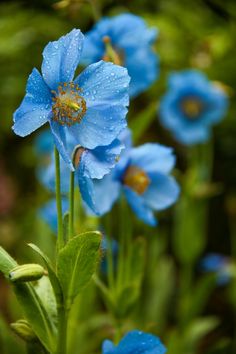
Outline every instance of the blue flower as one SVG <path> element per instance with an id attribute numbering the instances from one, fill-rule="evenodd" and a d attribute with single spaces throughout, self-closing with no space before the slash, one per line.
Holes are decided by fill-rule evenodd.
<path id="1" fill-rule="evenodd" d="M 177 199 L 179 195 L 179 186 L 173 177 L 169 175 L 175 164 L 175 158 L 172 149 L 155 143 L 148 143 L 135 148 L 126 148 L 121 156 L 120 161 L 112 171 L 100 180 L 93 180 L 91 184 L 88 188 L 93 202 L 89 206 L 94 205 L 93 213 L 96 211 L 101 215 L 109 211 L 114 203 L 119 197 L 122 191 L 123 191 L 129 204 L 137 216 L 146 223 L 154 227 L 157 223 L 153 211 L 157 211 L 165 209 L 172 205 Z"/>
<path id="2" fill-rule="evenodd" d="M 201 264 L 201 269 L 206 272 L 215 272 L 217 275 L 217 281 L 218 285 L 225 285 L 229 282 L 231 278 L 230 265 L 230 259 L 227 257 L 220 254 L 214 253 L 210 253 L 202 259 Z"/>
<path id="3" fill-rule="evenodd" d="M 86 204 L 96 212 L 95 206 L 91 197 L 90 189 L 93 179 L 100 179 L 110 172 L 110 171 L 116 164 L 119 156 L 124 147 L 120 140 L 116 139 L 107 146 L 100 146 L 93 149 L 87 149 L 81 146 L 78 147 L 75 157 L 75 179 L 79 186 L 81 195 Z M 38 174 L 39 179 L 45 187 L 51 191 L 55 192 L 55 173 L 54 156 L 52 153 L 51 157 L 51 161 L 47 168 L 43 167 Z M 60 169 L 61 173 L 61 193 L 66 194 L 69 190 L 70 170 L 67 164 L 61 159 Z M 67 141 L 68 151 L 73 152 L 77 145 L 76 140 L 72 135 L 67 134 Z"/>
<path id="4" fill-rule="evenodd" d="M 133 330 L 126 334 L 122 339 L 116 347 L 110 340 L 104 340 L 102 348 L 102 354 L 162 354 L 166 353 L 166 348 L 161 342 L 159 338 L 151 334 L 145 333 L 137 330 Z"/>
<path id="5" fill-rule="evenodd" d="M 82 61 L 87 64 L 103 59 L 112 61 L 113 57 L 109 57 L 109 48 L 107 51 L 104 41 L 109 40 L 110 47 L 117 58 L 115 62 L 127 67 L 131 79 L 130 88 L 130 93 L 132 96 L 136 96 L 147 89 L 157 78 L 158 74 L 159 61 L 157 56 L 152 49 L 152 45 L 157 36 L 157 30 L 153 28 L 149 29 L 140 17 L 128 13 L 126 14 L 122 14 L 112 18 L 104 18 L 97 23 L 92 30 L 85 35 L 85 43 L 82 57 Z"/>
<path id="6" fill-rule="evenodd" d="M 228 99 L 225 93 L 215 84 L 208 80 L 204 74 L 196 70 L 187 70 L 171 74 L 169 78 L 169 89 L 162 99 L 160 105 L 160 119 L 163 126 L 170 130 L 176 139 L 180 142 L 187 145 L 191 145 L 207 141 L 211 133 L 211 126 L 217 123 L 223 118 L 226 113 L 228 105 Z"/>
<path id="7" fill-rule="evenodd" d="M 55 144 L 62 157 L 72 170 L 74 169 L 67 147 L 65 134 L 69 131 L 77 140 L 77 144 L 89 149 L 110 144 L 126 126 L 126 116 L 129 100 L 128 93 L 129 77 L 125 68 L 104 61 L 100 61 L 87 67 L 79 76 L 74 79 L 75 71 L 80 61 L 84 38 L 80 30 L 75 29 L 57 41 L 48 43 L 43 52 L 42 75 L 34 68 L 28 79 L 25 96 L 20 106 L 14 114 L 14 124 L 13 129 L 16 134 L 23 137 L 31 133 L 47 122 L 50 124 Z"/>
<path id="8" fill-rule="evenodd" d="M 51 229 L 56 235 L 57 233 L 57 214 L 56 199 L 51 199 L 51 200 L 44 205 L 44 206 L 39 209 L 39 216 Z M 68 199 L 64 198 L 62 198 L 62 210 L 63 214 L 67 212 L 65 211 L 68 211 L 69 207 Z"/>
<path id="9" fill-rule="evenodd" d="M 41 156 L 44 157 L 52 153 L 54 146 L 54 142 L 53 137 L 50 131 L 51 130 L 43 130 L 37 135 L 34 142 L 34 146 L 36 154 L 41 157 Z"/>

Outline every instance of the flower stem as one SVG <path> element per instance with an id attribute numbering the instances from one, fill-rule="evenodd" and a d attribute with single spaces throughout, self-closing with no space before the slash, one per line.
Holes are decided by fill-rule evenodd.
<path id="1" fill-rule="evenodd" d="M 58 337 L 57 344 L 57 349 L 56 354 L 66 354 L 67 352 L 67 330 L 68 318 L 68 314 L 63 305 L 58 308 L 58 334 L 57 339 Z"/>
<path id="2" fill-rule="evenodd" d="M 62 209 L 61 195 L 61 191 L 60 170 L 60 159 L 58 150 L 57 150 L 55 146 L 54 150 L 55 162 L 55 168 L 56 188 L 56 195 L 57 215 L 57 225 L 58 231 L 57 244 L 57 248 L 58 252 L 64 245 L 63 234 L 63 228 Z"/>
<path id="3" fill-rule="evenodd" d="M 70 191 L 69 200 L 70 204 L 69 219 L 69 239 L 71 239 L 74 235 L 74 173 L 72 170 L 70 173 Z"/>

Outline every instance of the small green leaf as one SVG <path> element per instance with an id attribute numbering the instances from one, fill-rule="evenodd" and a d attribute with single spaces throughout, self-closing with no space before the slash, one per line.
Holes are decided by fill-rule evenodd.
<path id="1" fill-rule="evenodd" d="M 40 256 L 43 260 L 46 266 L 48 271 L 48 275 L 52 286 L 54 291 L 55 296 L 58 304 L 61 304 L 63 301 L 63 295 L 61 286 L 58 278 L 54 270 L 51 262 L 49 258 L 45 255 L 41 249 L 35 245 L 31 243 L 27 245 L 32 248 L 36 253 L 40 255 Z"/>
<path id="2" fill-rule="evenodd" d="M 98 232 L 86 232 L 75 237 L 68 242 L 64 248 L 60 250 L 58 257 L 58 269 L 57 273 L 62 286 L 64 295 L 66 300 L 66 305 L 69 309 L 74 299 L 88 284 L 91 278 L 94 273 L 100 256 L 99 252 L 101 239 L 101 234 Z"/>

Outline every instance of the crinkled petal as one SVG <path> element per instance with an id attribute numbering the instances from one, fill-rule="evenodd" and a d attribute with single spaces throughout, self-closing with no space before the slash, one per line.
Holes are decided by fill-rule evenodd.
<path id="1" fill-rule="evenodd" d="M 74 28 L 71 32 L 66 35 L 61 37 L 58 41 L 50 42 L 48 44 L 45 48 L 43 54 L 42 73 L 45 81 L 51 89 L 57 89 L 59 82 L 69 82 L 73 80 L 74 74 L 77 67 L 79 63 L 82 51 L 84 37 L 80 30 Z"/>
<path id="2" fill-rule="evenodd" d="M 93 201 L 92 205 L 94 205 L 94 212 L 98 214 L 98 215 L 102 215 L 110 211 L 113 205 L 118 198 L 120 194 L 121 190 L 121 186 L 120 182 L 114 179 L 112 173 L 109 173 L 99 180 L 97 179 L 93 179 Z M 91 210 L 93 211 L 93 210 L 89 204 L 87 203 Z"/>
<path id="3" fill-rule="evenodd" d="M 98 63 L 92 64 L 85 69 L 75 80 L 75 83 L 79 85 L 82 90 L 82 94 L 85 98 L 87 107 L 93 107 L 103 105 L 111 105 L 128 106 L 129 102 L 129 97 L 128 93 L 130 78 L 126 68 L 119 66 L 109 62 L 99 61 Z"/>
<path id="4" fill-rule="evenodd" d="M 85 165 L 83 170 L 86 177 L 101 179 L 104 175 L 109 173 L 111 169 L 115 166 L 122 150 L 124 147 L 117 138 L 110 145 L 106 146 L 100 146 L 92 150 L 85 150 L 81 157 L 80 164 Z"/>
<path id="5" fill-rule="evenodd" d="M 92 107 L 87 110 L 86 114 L 83 118 L 81 122 L 72 126 L 68 128 L 69 132 L 72 134 L 79 144 L 85 148 L 93 149 L 99 146 L 103 146 L 108 145 L 112 142 L 127 125 L 125 117 L 127 113 L 127 109 L 125 107 L 116 105 L 101 105 L 103 106 Z"/>
<path id="6" fill-rule="evenodd" d="M 157 221 L 154 216 L 153 212 L 149 206 L 145 204 L 145 200 L 134 191 L 128 187 L 124 185 L 124 190 L 127 200 L 137 217 L 142 220 L 147 224 L 151 226 L 155 226 L 157 225 Z"/>
<path id="7" fill-rule="evenodd" d="M 129 155 L 130 159 L 130 164 L 137 166 L 141 168 L 148 173 L 156 172 L 160 172 L 166 174 L 170 172 L 173 168 L 175 164 L 176 159 L 173 153 L 173 149 L 156 143 L 147 143 L 132 149 Z"/>
<path id="8" fill-rule="evenodd" d="M 71 159 L 71 155 L 70 152 L 67 147 L 65 131 L 64 132 L 64 127 L 63 127 L 59 124 L 51 119 L 50 122 L 50 124 L 54 139 L 54 142 L 60 154 L 60 155 L 65 162 L 70 168 L 73 172 L 74 171 L 74 167 Z"/>
<path id="9" fill-rule="evenodd" d="M 15 111 L 13 119 L 14 123 L 13 129 L 16 134 L 23 137 L 31 133 L 40 127 L 47 122 L 51 113 L 51 95 L 46 84 L 37 69 L 33 69 L 33 70 L 28 79 L 26 90 L 26 94 L 19 108 Z"/>
<path id="10" fill-rule="evenodd" d="M 151 183 L 146 191 L 142 196 L 146 204 L 151 208 L 155 210 L 163 210 L 167 208 L 176 202 L 179 196 L 180 190 L 179 186 L 174 178 L 171 176 L 159 173 L 153 173 L 149 176 L 151 180 Z"/>

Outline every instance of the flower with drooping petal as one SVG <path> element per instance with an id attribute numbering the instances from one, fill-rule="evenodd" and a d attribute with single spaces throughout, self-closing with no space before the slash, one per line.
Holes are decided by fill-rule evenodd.
<path id="1" fill-rule="evenodd" d="M 74 79 L 75 71 L 80 61 L 83 45 L 84 37 L 80 30 L 75 29 L 57 41 L 48 43 L 43 52 L 42 75 L 34 68 L 28 79 L 25 96 L 20 106 L 14 114 L 14 124 L 13 129 L 16 134 L 23 137 L 31 133 L 47 122 L 50 124 L 55 144 L 64 161 L 73 169 L 73 165 L 66 144 L 66 133 L 68 132 L 77 139 L 77 143 L 88 149 L 92 149 L 110 144 L 126 126 L 126 116 L 129 99 L 128 95 L 129 77 L 125 68 L 108 62 L 100 61 L 89 66 Z"/>
<path id="2" fill-rule="evenodd" d="M 231 262 L 229 258 L 223 255 L 215 253 L 210 253 L 203 258 L 201 262 L 201 269 L 205 272 L 215 272 L 217 275 L 217 281 L 218 285 L 225 285 L 229 282 L 231 278 L 230 265 Z"/>
<path id="3" fill-rule="evenodd" d="M 101 215 L 110 211 L 112 206 L 119 197 L 122 191 L 124 194 L 129 204 L 137 216 L 146 223 L 152 226 L 157 224 L 153 211 L 158 211 L 163 210 L 175 203 L 179 195 L 179 187 L 177 183 L 170 173 L 175 164 L 175 157 L 172 149 L 156 143 L 147 143 L 138 147 L 125 149 L 114 169 L 100 180 L 93 180 L 87 188 L 90 192 L 91 198 L 94 201 L 90 203 L 89 208 L 93 203 L 94 207 L 93 212 L 97 212 Z"/>
<path id="4" fill-rule="evenodd" d="M 166 354 L 166 348 L 161 342 L 159 338 L 151 334 L 146 333 L 136 330 L 134 330 L 127 333 L 121 340 L 117 346 L 113 344 L 110 340 L 104 340 L 102 348 L 102 354 Z"/>
<path id="5" fill-rule="evenodd" d="M 57 234 L 57 212 L 56 199 L 52 199 L 45 204 L 45 205 L 40 208 L 38 213 L 40 218 L 48 225 L 55 234 Z M 69 203 L 67 198 L 62 198 L 62 213 L 65 214 L 69 209 Z"/>
<path id="6" fill-rule="evenodd" d="M 153 28 L 148 28 L 142 18 L 131 14 L 126 13 L 110 18 L 104 18 L 97 23 L 92 30 L 85 34 L 85 42 L 82 57 L 82 61 L 87 64 L 102 59 L 115 62 L 126 67 L 131 78 L 130 89 L 130 95 L 135 96 L 144 91 L 158 78 L 159 62 L 157 55 L 153 51 L 152 46 L 157 36 L 157 30 Z"/>
<path id="7" fill-rule="evenodd" d="M 181 72 L 177 72 L 170 75 L 168 83 L 169 87 L 167 92 L 162 99 L 160 105 L 160 120 L 163 126 L 171 131 L 175 138 L 180 142 L 187 145 L 191 145 L 204 142 L 208 140 L 211 133 L 211 126 L 222 120 L 226 113 L 228 105 L 228 98 L 220 86 L 208 80 L 206 76 L 202 72 L 195 70 L 186 70 Z"/>
<path id="8" fill-rule="evenodd" d="M 90 185 L 94 179 L 100 179 L 110 172 L 110 171 L 116 164 L 120 154 L 124 147 L 124 145 L 117 139 L 107 146 L 99 146 L 93 149 L 87 149 L 82 146 L 77 147 L 76 140 L 72 135 L 67 134 L 67 144 L 68 150 L 72 154 L 74 149 L 76 149 L 75 158 L 75 179 L 78 184 L 82 198 L 91 209 L 96 210 L 90 192 Z M 50 163 L 46 168 L 44 167 L 40 169 L 38 175 L 39 179 L 48 190 L 55 192 L 55 172 L 54 155 L 52 154 Z M 68 193 L 69 189 L 70 174 L 70 170 L 67 164 L 62 159 L 60 160 L 61 182 L 61 193 L 64 194 Z"/>

